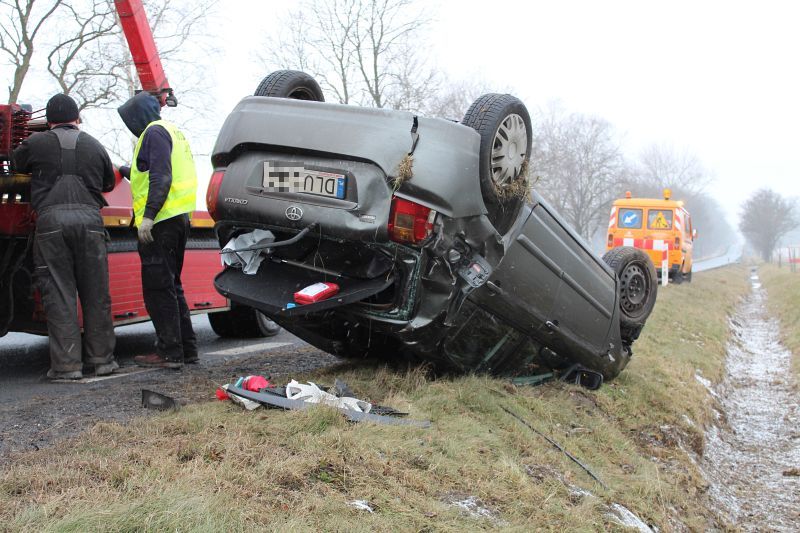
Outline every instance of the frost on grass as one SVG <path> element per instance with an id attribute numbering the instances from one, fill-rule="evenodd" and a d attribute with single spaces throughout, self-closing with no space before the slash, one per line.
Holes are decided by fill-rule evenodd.
<path id="1" fill-rule="evenodd" d="M 488 519 L 499 525 L 506 525 L 506 522 L 498 517 L 496 511 L 489 508 L 478 498 L 474 496 L 463 496 L 452 495 L 445 501 L 452 506 L 459 508 L 465 514 L 473 518 L 482 519 Z"/>
<path id="2" fill-rule="evenodd" d="M 367 501 L 363 500 L 355 500 L 348 502 L 348 506 L 349 505 L 357 510 L 366 511 L 370 513 L 373 513 L 374 511 L 371 505 Z"/>
<path id="3" fill-rule="evenodd" d="M 633 528 L 643 533 L 651 533 L 654 531 L 637 516 L 625 507 L 616 503 L 614 503 L 609 506 L 609 518 L 622 525 L 629 528 Z"/>

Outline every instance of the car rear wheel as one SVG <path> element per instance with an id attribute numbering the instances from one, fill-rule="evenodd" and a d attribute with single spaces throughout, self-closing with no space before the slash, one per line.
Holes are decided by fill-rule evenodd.
<path id="1" fill-rule="evenodd" d="M 655 304 L 657 293 L 657 276 L 654 266 L 646 253 L 641 250 L 630 247 L 618 247 L 610 250 L 603 256 L 603 260 L 616 273 L 618 281 L 621 335 L 624 342 L 631 343 L 638 337 Z"/>
<path id="2" fill-rule="evenodd" d="M 476 130 L 480 136 L 480 183 L 482 196 L 491 222 L 500 233 L 505 233 L 511 226 L 520 208 L 529 194 L 528 165 L 532 141 L 531 122 L 529 113 L 523 103 L 515 97 L 507 94 L 486 94 L 475 100 L 464 116 L 462 123 Z"/>
<path id="3" fill-rule="evenodd" d="M 233 303 L 230 311 L 211 313 L 207 316 L 212 329 L 218 336 L 225 338 L 246 338 L 269 337 L 276 335 L 280 332 L 281 328 L 260 311 L 253 308 Z"/>
<path id="4" fill-rule="evenodd" d="M 287 98 L 313 101 L 324 102 L 324 95 L 317 81 L 311 76 L 305 72 L 292 70 L 280 70 L 267 75 L 258 86 L 254 93 L 255 96 L 261 96 Z"/>

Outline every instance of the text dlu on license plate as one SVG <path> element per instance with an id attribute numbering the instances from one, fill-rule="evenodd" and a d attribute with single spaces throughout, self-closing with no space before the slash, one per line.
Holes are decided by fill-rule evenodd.
<path id="1" fill-rule="evenodd" d="M 266 161 L 264 165 L 263 186 L 266 192 L 299 192 L 339 198 L 345 198 L 345 175 L 281 163 Z"/>

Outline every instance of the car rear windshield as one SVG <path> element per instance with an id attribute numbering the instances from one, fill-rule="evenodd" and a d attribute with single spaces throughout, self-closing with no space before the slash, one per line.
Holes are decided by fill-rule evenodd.
<path id="1" fill-rule="evenodd" d="M 673 210 L 654 209 L 648 210 L 648 229 L 661 230 L 672 230 Z"/>
<path id="2" fill-rule="evenodd" d="M 642 209 L 632 209 L 624 208 L 619 210 L 617 227 L 627 229 L 641 229 L 643 221 L 642 213 Z"/>

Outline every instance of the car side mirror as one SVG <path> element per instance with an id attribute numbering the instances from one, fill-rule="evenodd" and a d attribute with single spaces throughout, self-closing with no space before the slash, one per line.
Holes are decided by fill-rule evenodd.
<path id="1" fill-rule="evenodd" d="M 559 379 L 564 382 L 576 384 L 581 386 L 590 390 L 596 390 L 600 388 L 603 382 L 603 374 L 582 367 L 576 364 L 563 371 Z"/>

